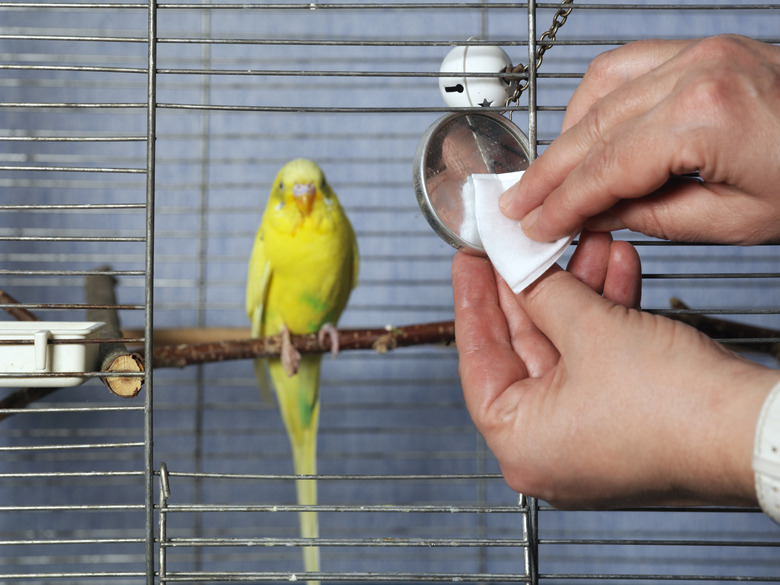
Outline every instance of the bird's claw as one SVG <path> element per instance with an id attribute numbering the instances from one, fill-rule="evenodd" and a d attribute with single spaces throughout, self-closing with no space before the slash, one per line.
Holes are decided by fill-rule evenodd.
<path id="1" fill-rule="evenodd" d="M 288 377 L 291 377 L 297 373 L 301 357 L 301 355 L 292 344 L 290 332 L 286 325 L 282 327 L 281 338 L 282 343 L 280 353 L 281 362 L 284 370 Z"/>
<path id="2" fill-rule="evenodd" d="M 340 348 L 339 345 L 339 341 L 338 330 L 330 323 L 325 323 L 320 329 L 318 333 L 318 342 L 321 347 L 323 347 L 325 342 L 326 337 L 330 337 L 330 343 L 332 356 L 335 357 L 338 353 Z"/>

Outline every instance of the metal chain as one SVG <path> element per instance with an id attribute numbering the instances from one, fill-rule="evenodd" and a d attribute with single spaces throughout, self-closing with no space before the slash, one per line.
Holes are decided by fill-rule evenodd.
<path id="1" fill-rule="evenodd" d="M 573 8 L 572 7 L 573 0 L 562 0 L 561 6 L 553 17 L 553 21 L 549 29 L 542 34 L 539 39 L 536 50 L 536 67 L 537 71 L 541 67 L 545 52 L 553 46 L 552 44 L 546 44 L 542 42 L 546 40 L 554 42 L 559 29 L 564 25 Z M 512 102 L 518 103 L 520 97 L 529 85 L 530 79 L 525 79 L 524 81 L 518 80 L 516 88 L 512 95 L 507 100 L 507 105 Z M 507 67 L 504 72 L 509 73 L 527 73 L 528 69 L 527 65 L 520 64 L 513 68 Z"/>

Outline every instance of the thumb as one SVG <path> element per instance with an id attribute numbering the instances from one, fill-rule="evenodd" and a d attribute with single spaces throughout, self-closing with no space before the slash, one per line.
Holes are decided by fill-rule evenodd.
<path id="1" fill-rule="evenodd" d="M 593 290 L 572 274 L 555 265 L 541 278 L 518 295 L 518 300 L 532 322 L 552 343 L 558 350 L 561 355 L 567 355 L 589 340 L 583 336 L 598 329 L 616 305 Z"/>

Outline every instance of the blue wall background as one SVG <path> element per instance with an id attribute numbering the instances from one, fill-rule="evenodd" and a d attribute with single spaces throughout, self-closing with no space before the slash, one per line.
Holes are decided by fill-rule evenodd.
<path id="1" fill-rule="evenodd" d="M 244 282 L 249 251 L 274 174 L 287 159 L 303 156 L 320 162 L 353 221 L 361 253 L 360 282 L 340 323 L 347 328 L 399 325 L 452 319 L 449 266 L 453 251 L 433 236 L 415 204 L 410 165 L 420 135 L 444 110 L 434 75 L 450 44 L 477 35 L 504 47 L 515 62 L 526 62 L 526 8 L 504 3 L 365 3 L 350 9 L 314 9 L 297 2 L 202 8 L 172 0 L 159 9 L 154 327 L 245 327 Z M 111 1 L 91 8 L 0 5 L 0 182 L 3 205 L 77 206 L 39 209 L 0 208 L 0 287 L 27 303 L 83 303 L 83 272 L 108 263 L 117 274 L 119 303 L 143 305 L 144 242 L 144 209 L 106 207 L 145 202 L 146 8 Z M 506 543 L 523 537 L 515 495 L 498 479 L 481 477 L 499 472 L 462 405 L 455 349 L 421 345 L 388 353 L 348 352 L 323 363 L 320 472 L 326 475 L 398 475 L 394 480 L 322 480 L 320 502 L 337 506 L 380 505 L 507 506 L 494 513 L 361 513 L 357 509 L 321 514 L 323 537 L 493 539 L 489 547 L 329 547 L 323 550 L 323 571 L 339 571 L 442 573 L 484 573 L 492 583 L 523 570 L 522 551 Z M 65 572 L 58 582 L 83 582 L 78 573 L 108 572 L 112 582 L 139 582 L 143 566 L 143 413 L 139 404 L 111 397 L 96 379 L 78 388 L 60 391 L 0 425 L 0 575 L 46 581 L 35 572 Z M 291 481 L 255 476 L 292 473 L 287 443 L 275 405 L 263 404 L 254 385 L 251 363 L 245 361 L 155 372 L 154 460 L 181 474 L 232 474 L 234 479 L 173 476 L 171 504 L 287 504 L 295 501 Z M 677 575 L 747 576 L 780 581 L 777 527 L 757 512 L 559 512 L 543 507 L 539 520 L 540 572 L 552 582 L 569 582 L 567 575 Z M 776 2 L 761 8 L 742 2 L 716 3 L 713 10 L 639 2 L 630 9 L 609 3 L 578 5 L 545 58 L 538 87 L 540 149 L 557 135 L 568 98 L 592 56 L 617 44 L 639 38 L 680 38 L 734 32 L 777 43 L 780 15 Z M 670 296 L 740 321 L 780 328 L 777 303 L 778 251 L 774 245 L 750 248 L 660 245 L 632 234 L 619 234 L 639 245 L 645 274 L 644 308 L 667 309 Z M 179 537 L 295 537 L 298 523 L 293 513 L 182 513 L 170 515 L 170 534 Z M 169 569 L 177 571 L 300 571 L 298 548 L 215 548 L 172 550 Z M 49 319 L 82 319 L 80 310 L 38 309 Z M 144 311 L 121 312 L 124 327 L 142 327 Z M 538 13 L 539 33 L 547 28 L 554 12 L 547 3 Z M 471 475 L 422 480 L 413 475 Z M 524 111 L 513 120 L 526 129 Z M 66 507 L 44 515 L 47 506 Z"/>

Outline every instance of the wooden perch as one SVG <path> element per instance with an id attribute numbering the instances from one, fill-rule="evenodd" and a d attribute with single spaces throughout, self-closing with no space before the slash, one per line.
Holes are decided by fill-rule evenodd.
<path id="1" fill-rule="evenodd" d="M 39 321 L 40 319 L 38 316 L 26 309 L 21 307 L 6 307 L 5 309 L 12 317 L 18 321 Z M 2 290 L 0 290 L 0 303 L 7 304 L 20 304 L 17 300 L 9 294 Z"/>
<path id="2" fill-rule="evenodd" d="M 251 335 L 249 327 L 180 327 L 176 328 L 156 328 L 153 333 L 152 343 L 154 348 L 173 345 L 189 345 L 220 342 L 226 340 L 249 339 Z M 144 329 L 124 329 L 121 336 L 127 339 L 140 339 L 144 337 Z M 142 345 L 134 346 L 129 341 L 125 343 L 138 351 L 142 349 Z"/>
<path id="3" fill-rule="evenodd" d="M 86 277 L 85 287 L 86 303 L 91 306 L 86 310 L 86 320 L 91 321 L 102 321 L 107 324 L 99 333 L 98 338 L 115 340 L 121 337 L 118 313 L 114 308 L 93 308 L 113 306 L 117 305 L 115 291 L 116 280 L 111 274 L 92 274 Z M 123 343 L 114 341 L 99 344 L 98 360 L 101 372 L 110 373 L 122 372 L 139 373 L 144 371 L 144 362 L 140 355 L 130 352 Z M 143 377 L 125 377 L 113 375 L 101 378 L 105 385 L 116 395 L 125 398 L 135 397 L 140 391 L 143 384 Z M 111 267 L 100 267 L 99 271 L 108 272 Z"/>
<path id="4" fill-rule="evenodd" d="M 20 410 L 25 408 L 30 404 L 45 397 L 60 389 L 56 387 L 31 387 L 29 388 L 22 388 L 10 394 L 0 401 L 0 410 Z M 13 412 L 0 412 L 0 422 L 13 414 Z"/>
<path id="5" fill-rule="evenodd" d="M 735 351 L 749 351 L 771 355 L 780 365 L 780 343 L 772 340 L 780 338 L 780 331 L 773 329 L 749 325 L 727 320 L 709 317 L 705 315 L 693 313 L 668 314 L 667 317 L 684 322 L 712 338 L 718 340 L 726 346 Z M 682 301 L 673 297 L 670 301 L 671 307 L 676 310 L 687 311 L 691 309 Z"/>
<path id="6" fill-rule="evenodd" d="M 259 339 L 224 339 L 225 335 L 248 335 L 247 328 L 185 328 L 155 331 L 152 361 L 155 368 L 179 368 L 191 365 L 232 360 L 279 356 L 281 344 L 280 335 Z M 426 344 L 450 345 L 455 342 L 454 321 L 446 321 L 397 327 L 339 330 L 340 350 L 371 350 L 383 353 L 399 347 Z M 735 349 L 768 353 L 780 361 L 780 341 L 780 331 L 753 326 L 693 313 L 677 313 L 667 317 L 685 322 L 728 346 L 731 340 Z M 123 343 L 116 342 L 121 337 L 116 311 L 97 309 L 88 313 L 88 319 L 104 321 L 108 324 L 101 337 L 112 341 L 101 345 L 103 371 L 143 371 L 144 361 L 140 355 L 129 352 Z M 114 280 L 112 276 L 100 274 L 88 279 L 87 289 L 88 303 L 103 307 L 116 304 L 114 293 Z M 28 388 L 17 392 L 0 402 L 0 409 L 21 408 L 57 389 Z M 323 353 L 330 350 L 330 339 L 321 345 L 316 334 L 292 336 L 291 342 L 302 353 Z M 117 376 L 104 379 L 113 392 L 130 397 L 137 395 L 142 383 L 141 378 L 124 378 Z M 680 311 L 691 311 L 681 300 L 673 298 L 670 302 L 673 309 Z M 0 299 L 9 304 L 16 304 L 15 300 L 0 291 Z M 125 337 L 142 337 L 140 332 L 124 331 Z M 118 386 L 109 384 L 108 380 L 119 381 Z M 9 415 L 0 414 L 0 421 Z M 26 318 L 36 318 L 31 312 Z M 126 359 L 129 355 L 132 361 L 128 364 Z"/>
<path id="7" fill-rule="evenodd" d="M 154 366 L 159 368 L 176 367 L 220 361 L 278 356 L 281 345 L 280 336 L 258 339 L 218 340 L 213 338 L 226 333 L 246 333 L 247 329 L 182 329 L 161 331 L 161 338 L 171 344 L 158 346 L 156 342 L 153 352 Z M 379 329 L 355 329 L 338 331 L 341 350 L 370 349 L 383 353 L 397 347 L 421 344 L 450 344 L 455 342 L 454 322 L 449 321 Z M 780 342 L 770 341 L 780 338 L 780 331 L 692 313 L 688 314 L 669 314 L 667 317 L 684 322 L 738 351 L 750 351 L 770 354 L 780 363 Z M 315 334 L 292 336 L 293 345 L 302 353 L 320 353 L 330 351 L 329 340 L 321 347 Z M 681 300 L 672 297 L 670 304 L 674 310 L 690 310 Z M 201 343 L 187 343 L 191 339 L 199 339 Z"/>
<path id="8" fill-rule="evenodd" d="M 272 336 L 265 338 L 216 341 L 197 344 L 184 344 L 156 347 L 153 351 L 153 364 L 155 368 L 175 367 L 231 360 L 278 356 L 281 348 L 281 336 Z M 382 354 L 399 347 L 423 344 L 451 344 L 454 340 L 454 323 L 449 321 L 397 327 L 339 330 L 339 338 L 340 350 L 371 349 Z M 330 350 L 330 339 L 321 346 L 315 333 L 306 335 L 293 335 L 291 341 L 300 353 L 322 353 Z"/>

